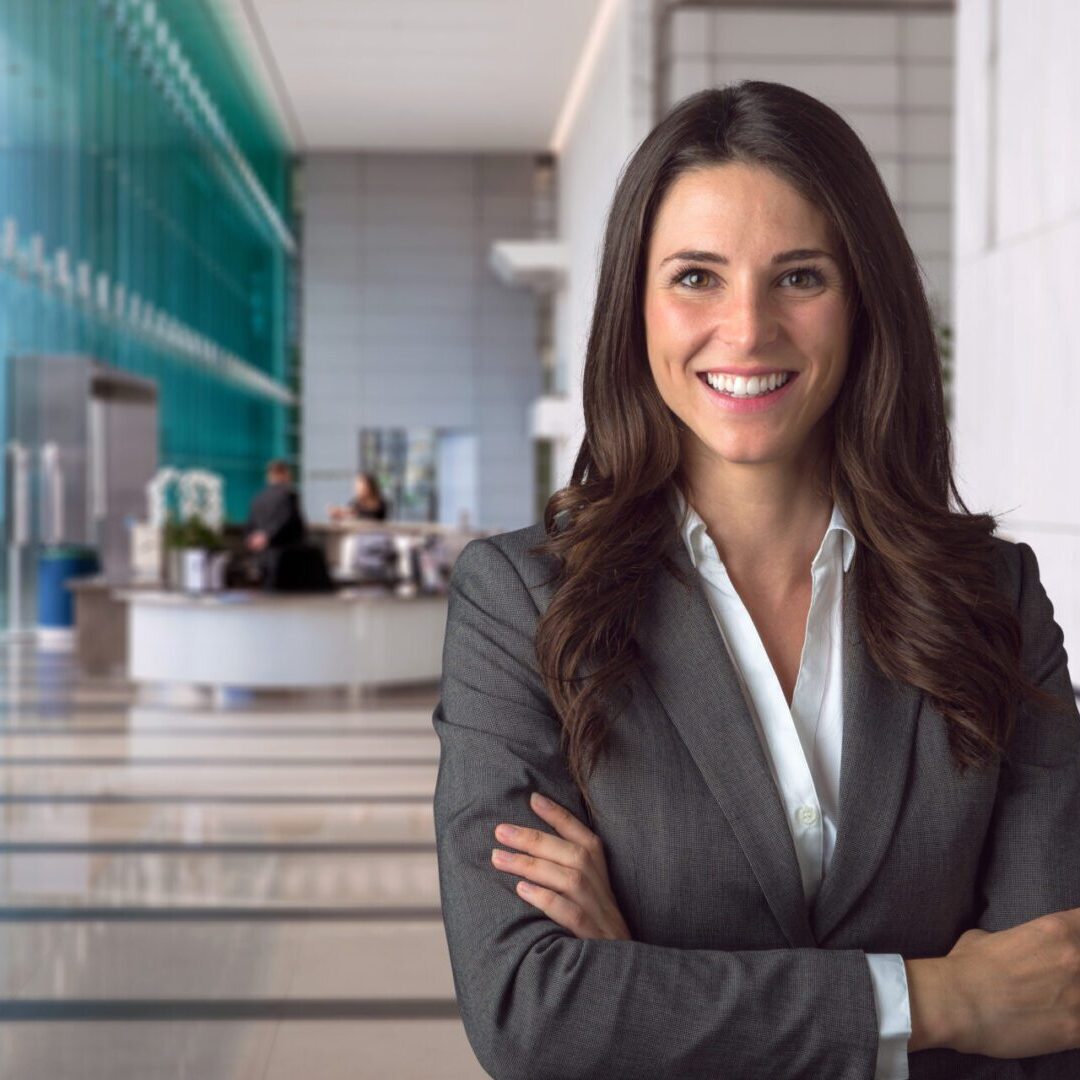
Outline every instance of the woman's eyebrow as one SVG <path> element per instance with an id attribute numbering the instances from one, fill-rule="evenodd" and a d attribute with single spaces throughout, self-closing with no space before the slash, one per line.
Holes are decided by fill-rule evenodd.
<path id="1" fill-rule="evenodd" d="M 660 263 L 661 267 L 672 261 L 679 260 L 703 262 L 711 262 L 724 265 L 729 263 L 728 258 L 724 255 L 703 250 L 691 249 L 677 252 L 668 256 Z M 821 249 L 799 248 L 778 253 L 772 257 L 771 263 L 775 265 L 804 259 L 824 257 L 836 262 L 836 257 L 829 252 Z"/>

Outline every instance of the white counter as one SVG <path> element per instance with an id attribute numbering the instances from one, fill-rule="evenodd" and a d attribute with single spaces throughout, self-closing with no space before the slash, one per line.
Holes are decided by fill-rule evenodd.
<path id="1" fill-rule="evenodd" d="M 447 608 L 446 596 L 398 597 L 392 594 L 361 590 L 322 594 L 297 594 L 238 591 L 210 594 L 192 594 L 152 590 L 119 590 L 116 595 L 127 603 L 128 616 L 128 676 L 135 682 L 183 683 L 213 687 L 270 688 L 345 686 L 352 687 L 431 681 L 439 679 Z"/>

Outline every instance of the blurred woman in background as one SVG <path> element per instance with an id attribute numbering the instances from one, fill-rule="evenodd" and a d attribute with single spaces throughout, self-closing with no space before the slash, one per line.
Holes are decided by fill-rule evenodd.
<path id="1" fill-rule="evenodd" d="M 353 497 L 343 506 L 329 506 L 328 511 L 331 521 L 368 520 L 385 521 L 387 514 L 387 504 L 381 492 L 381 488 L 377 479 L 372 473 L 360 472 L 355 479 Z"/>

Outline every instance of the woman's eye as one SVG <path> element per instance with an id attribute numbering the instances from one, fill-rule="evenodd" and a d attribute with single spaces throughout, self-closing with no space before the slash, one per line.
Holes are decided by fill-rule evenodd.
<path id="1" fill-rule="evenodd" d="M 699 288 L 707 283 L 709 275 L 706 271 L 696 269 L 687 271 L 681 275 L 678 280 L 681 283 L 686 284 L 693 289 Z"/>
<path id="2" fill-rule="evenodd" d="M 823 278 L 819 271 L 812 268 L 800 268 L 790 271 L 784 275 L 782 280 L 787 281 L 793 278 L 798 279 L 795 283 L 795 288 L 810 288 L 820 286 L 823 282 Z"/>

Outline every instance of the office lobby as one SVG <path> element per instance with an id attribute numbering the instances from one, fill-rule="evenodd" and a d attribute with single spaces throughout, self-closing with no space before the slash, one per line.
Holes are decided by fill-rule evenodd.
<path id="1" fill-rule="evenodd" d="M 692 93 L 751 79 L 800 88 L 836 110 L 865 143 L 909 243 L 933 325 L 957 480 L 969 508 L 997 515 L 999 537 L 1031 546 L 1069 656 L 1080 653 L 1080 434 L 1074 423 L 1080 335 L 1062 314 L 1080 197 L 1079 77 L 1068 56 L 1080 13 L 1068 0 L 1040 0 L 1036 19 L 1021 0 L 51 0 L 0 0 L 0 585 L 0 1080 L 437 1080 L 586 1075 L 602 1080 L 705 1074 L 550 1065 L 539 1026 L 522 1035 L 507 1018 L 533 998 L 453 969 L 433 799 L 450 772 L 438 726 L 448 614 L 466 609 L 452 577 L 464 550 L 542 521 L 554 495 L 569 488 L 584 435 L 584 377 L 607 214 L 625 166 L 652 128 Z M 455 686 L 471 685 L 460 656 L 511 646 L 516 631 L 502 623 L 458 646 Z M 645 897 L 654 871 L 643 862 L 616 879 Z M 597 1026 L 597 1057 L 622 1051 L 615 1027 Z M 491 805 L 481 787 L 459 795 L 463 818 Z M 489 1008 L 500 1043 L 485 1043 L 476 1003 Z M 566 963 L 548 986 L 572 990 L 577 969 Z M 494 604 L 521 584 L 507 571 Z M 1016 356 L 1024 357 L 1025 393 L 1015 387 Z M 899 1070 L 845 1074 L 904 1080 Z M 551 1039 L 568 1029 L 553 1009 Z"/>

